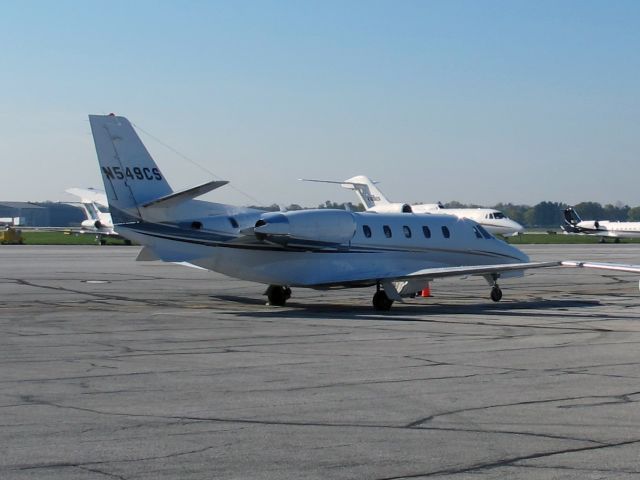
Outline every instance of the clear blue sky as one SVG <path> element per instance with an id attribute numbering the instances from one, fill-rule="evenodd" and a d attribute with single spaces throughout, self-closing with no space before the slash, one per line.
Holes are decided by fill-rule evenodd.
<path id="1" fill-rule="evenodd" d="M 3 1 L 0 17 L 0 156 L 3 184 L 0 200 L 56 200 L 68 198 L 63 192 L 68 186 L 102 186 L 86 114 L 116 112 L 263 203 L 315 205 L 327 199 L 344 201 L 356 198 L 336 186 L 298 183 L 300 177 L 343 179 L 361 173 L 381 182 L 381 189 L 396 201 L 458 201 L 492 205 L 498 201 L 534 204 L 542 200 L 640 204 L 640 1 L 233 1 L 56 1 Z M 212 177 L 143 134 L 144 139 L 174 188 L 186 188 Z M 207 196 L 218 201 L 247 204 L 253 201 L 226 187 Z"/>

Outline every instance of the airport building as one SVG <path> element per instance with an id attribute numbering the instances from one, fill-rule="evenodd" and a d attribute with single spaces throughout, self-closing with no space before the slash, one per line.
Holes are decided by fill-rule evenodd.
<path id="1" fill-rule="evenodd" d="M 85 218 L 83 211 L 79 208 L 68 204 L 53 202 L 36 203 L 26 202 L 0 201 L 0 225 L 8 225 L 38 227 L 47 227 L 56 226 L 63 227 L 79 225 Z"/>

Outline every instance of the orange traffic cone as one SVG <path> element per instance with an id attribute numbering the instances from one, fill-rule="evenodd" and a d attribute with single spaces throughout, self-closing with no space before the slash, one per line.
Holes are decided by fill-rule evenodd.
<path id="1" fill-rule="evenodd" d="M 422 289 L 422 293 L 421 296 L 424 297 L 430 297 L 430 285 L 428 284 Z"/>

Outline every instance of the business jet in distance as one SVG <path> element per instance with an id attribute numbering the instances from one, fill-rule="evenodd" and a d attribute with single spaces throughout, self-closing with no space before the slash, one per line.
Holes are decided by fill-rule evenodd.
<path id="1" fill-rule="evenodd" d="M 74 188 L 66 189 L 66 192 L 71 194 L 80 198 L 80 202 L 77 202 L 84 211 L 86 218 L 80 225 L 80 229 L 71 229 L 65 228 L 64 230 L 71 233 L 94 234 L 101 245 L 105 243 L 105 237 L 121 238 L 114 229 L 113 222 L 108 209 L 108 203 L 106 195 L 103 191 L 92 188 Z"/>
<path id="2" fill-rule="evenodd" d="M 269 285 L 266 292 L 270 305 L 284 305 L 291 294 L 291 287 L 323 289 L 376 286 L 372 304 L 379 310 L 389 310 L 394 300 L 401 300 L 422 290 L 429 281 L 443 277 L 477 275 L 483 276 L 491 287 L 491 298 L 498 302 L 503 295 L 497 282 L 501 278 L 522 275 L 525 269 L 560 266 L 562 262 L 530 262 L 527 256 L 516 248 L 495 238 L 476 222 L 447 215 L 419 215 L 408 213 L 351 212 L 343 210 L 322 209 L 282 212 L 268 212 L 218 203 L 195 200 L 198 196 L 223 186 L 227 181 L 213 181 L 179 192 L 174 192 L 127 119 L 113 115 L 90 115 L 89 118 L 112 218 L 119 234 L 144 246 L 137 260 L 159 260 L 186 264 L 222 273 L 237 278 Z M 567 266 L 601 268 L 640 273 L 640 266 L 565 262 Z"/>
<path id="3" fill-rule="evenodd" d="M 564 214 L 565 224 L 560 227 L 567 233 L 593 235 L 601 237 L 601 242 L 604 242 L 605 237 L 609 237 L 614 238 L 616 243 L 622 238 L 640 238 L 640 222 L 636 222 L 588 220 L 582 220 L 576 211 L 571 207 L 564 210 Z"/>
<path id="4" fill-rule="evenodd" d="M 401 212 L 406 213 L 422 213 L 452 215 L 459 218 L 465 218 L 473 220 L 481 225 L 492 234 L 499 234 L 507 236 L 516 235 L 524 231 L 524 227 L 506 216 L 500 210 L 485 208 L 445 208 L 441 203 L 431 204 L 418 204 L 392 203 L 368 177 L 360 175 L 344 181 L 332 181 L 309 179 L 300 179 L 304 181 L 339 184 L 343 187 L 354 191 L 362 203 L 368 211 L 383 213 Z"/>

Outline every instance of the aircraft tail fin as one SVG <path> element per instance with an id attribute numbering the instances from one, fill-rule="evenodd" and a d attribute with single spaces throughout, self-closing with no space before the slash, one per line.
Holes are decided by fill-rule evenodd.
<path id="1" fill-rule="evenodd" d="M 581 222 L 582 221 L 580 217 L 576 211 L 571 207 L 567 207 L 563 212 L 565 223 L 569 225 L 574 226 Z"/>
<path id="2" fill-rule="evenodd" d="M 364 176 L 356 176 L 343 181 L 337 181 L 310 179 L 299 179 L 303 181 L 325 183 L 338 184 L 347 189 L 353 190 L 367 210 L 371 209 L 377 206 L 389 204 L 390 202 L 368 177 Z"/>
<path id="3" fill-rule="evenodd" d="M 126 118 L 112 115 L 89 115 L 90 123 L 101 172 L 112 217 L 114 223 L 125 223 L 139 221 L 144 217 L 140 206 L 160 198 L 169 196 L 173 191 L 130 123 Z"/>
<path id="4" fill-rule="evenodd" d="M 341 182 L 343 187 L 354 190 L 356 194 L 367 210 L 377 206 L 388 204 L 390 203 L 383 193 L 376 187 L 375 183 L 367 177 L 362 175 L 358 175 Z"/>

